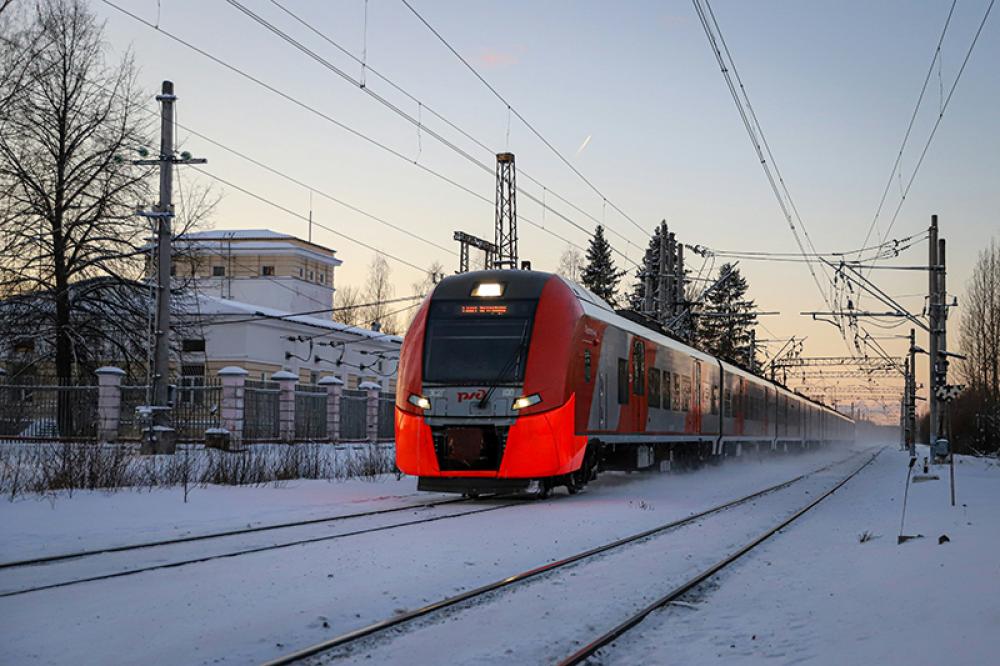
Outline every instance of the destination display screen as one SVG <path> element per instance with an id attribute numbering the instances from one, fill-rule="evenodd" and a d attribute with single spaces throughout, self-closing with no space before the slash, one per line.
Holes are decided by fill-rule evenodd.
<path id="1" fill-rule="evenodd" d="M 500 304 L 472 304 L 470 305 L 461 305 L 459 312 L 462 315 L 488 315 L 503 316 L 508 314 L 509 306 Z"/>
<path id="2" fill-rule="evenodd" d="M 486 319 L 516 317 L 533 317 L 537 303 L 537 300 L 517 300 L 496 302 L 472 300 L 440 301 L 431 304 L 430 319 L 449 318 L 463 319 L 474 318 L 481 318 Z"/>

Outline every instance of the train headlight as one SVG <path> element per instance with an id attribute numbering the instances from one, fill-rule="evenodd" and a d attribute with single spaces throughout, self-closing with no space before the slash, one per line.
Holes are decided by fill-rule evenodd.
<path id="1" fill-rule="evenodd" d="M 470 296 L 484 298 L 494 298 L 502 296 L 504 289 L 504 284 L 499 282 L 480 282 L 475 284 Z"/>
<path id="2" fill-rule="evenodd" d="M 542 399 L 538 393 L 526 396 L 521 396 L 514 400 L 511 406 L 512 410 L 520 410 L 534 405 L 540 403 Z"/>
<path id="3" fill-rule="evenodd" d="M 423 410 L 431 410 L 431 403 L 429 399 L 423 396 L 415 394 L 410 394 L 408 401 L 411 404 Z"/>

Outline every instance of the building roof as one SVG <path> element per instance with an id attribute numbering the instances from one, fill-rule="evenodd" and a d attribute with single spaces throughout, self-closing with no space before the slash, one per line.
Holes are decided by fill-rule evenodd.
<path id="1" fill-rule="evenodd" d="M 203 294 L 199 296 L 197 305 L 193 306 L 201 316 L 207 316 L 216 321 L 220 318 L 230 316 L 236 319 L 258 316 L 261 321 L 281 321 L 342 333 L 394 345 L 402 344 L 402 336 L 392 335 L 315 316 L 303 315 L 228 299 Z"/>
<path id="2" fill-rule="evenodd" d="M 256 242 L 271 244 L 277 241 L 291 242 L 295 244 L 300 243 L 334 255 L 338 252 L 332 248 L 288 234 L 283 233 L 269 229 L 211 229 L 206 231 L 193 231 L 177 237 L 177 242 L 181 244 L 188 244 L 196 247 L 203 244 L 208 247 L 217 247 L 222 243 L 236 241 L 241 245 Z"/>

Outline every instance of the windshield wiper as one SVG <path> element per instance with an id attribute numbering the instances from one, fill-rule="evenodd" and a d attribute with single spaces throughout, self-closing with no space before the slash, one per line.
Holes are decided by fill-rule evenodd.
<path id="1" fill-rule="evenodd" d="M 488 387 L 486 394 L 482 398 L 477 405 L 479 409 L 485 408 L 489 401 L 493 393 L 509 370 L 516 363 L 523 352 L 527 342 L 527 323 L 523 329 L 517 346 L 514 351 L 513 355 L 508 359 L 500 372 Z"/>

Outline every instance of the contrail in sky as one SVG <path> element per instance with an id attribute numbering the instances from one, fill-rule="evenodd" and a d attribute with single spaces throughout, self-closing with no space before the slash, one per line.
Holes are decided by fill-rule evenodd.
<path id="1" fill-rule="evenodd" d="M 588 145 L 591 140 L 592 135 L 588 135 L 577 150 L 575 155 L 579 155 Z"/>

